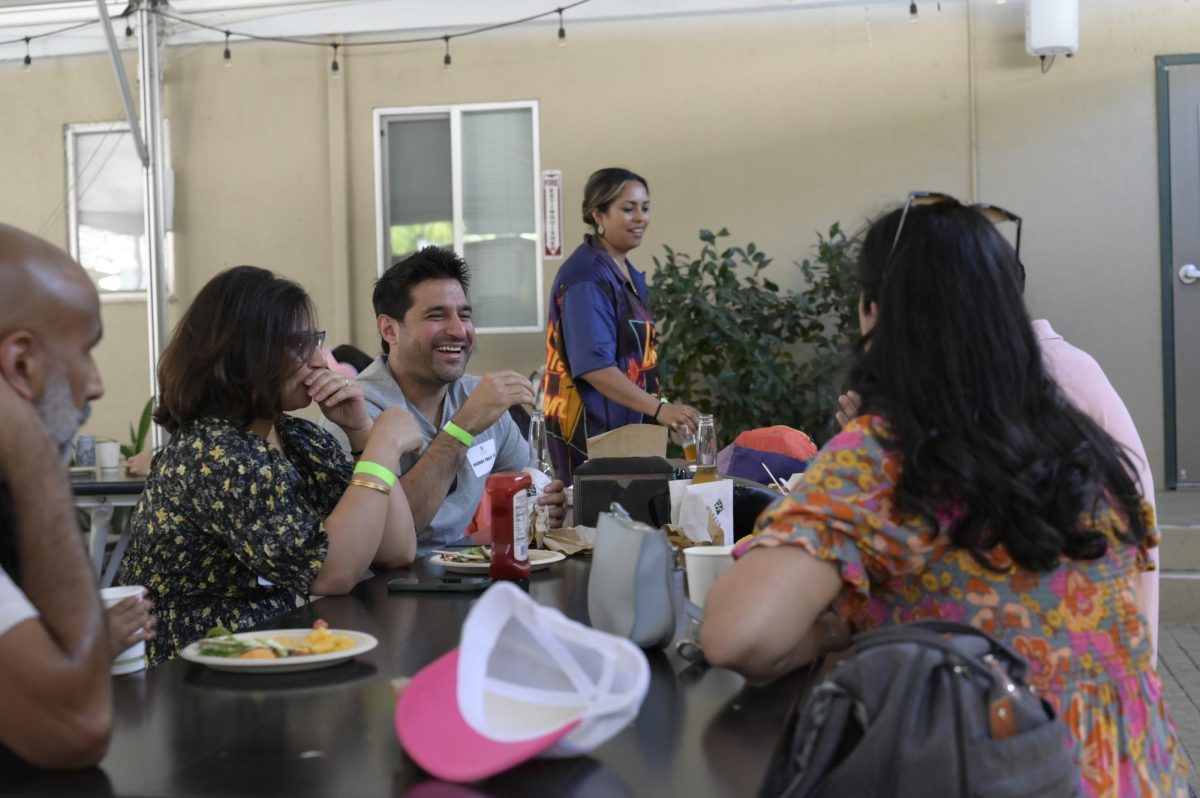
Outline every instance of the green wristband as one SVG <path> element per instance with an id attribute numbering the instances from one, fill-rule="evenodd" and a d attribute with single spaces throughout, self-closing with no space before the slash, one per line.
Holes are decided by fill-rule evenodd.
<path id="1" fill-rule="evenodd" d="M 452 421 L 448 421 L 443 428 L 444 431 L 468 447 L 472 446 L 474 441 L 474 436 L 470 433 Z"/>
<path id="2" fill-rule="evenodd" d="M 389 488 L 393 487 L 396 481 L 396 474 L 390 469 L 373 461 L 359 460 L 352 471 L 356 474 L 361 473 L 373 476 L 383 481 Z"/>

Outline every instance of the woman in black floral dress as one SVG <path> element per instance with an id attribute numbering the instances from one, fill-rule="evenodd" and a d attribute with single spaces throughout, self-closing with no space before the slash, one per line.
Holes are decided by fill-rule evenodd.
<path id="1" fill-rule="evenodd" d="M 160 663 L 219 624 L 233 631 L 245 629 L 294 607 L 297 595 L 347 593 L 369 566 L 394 567 L 411 563 L 417 549 L 413 521 L 404 493 L 373 474 L 357 473 L 333 436 L 310 422 L 285 414 L 317 402 L 325 416 L 342 428 L 361 459 L 394 470 L 401 454 L 422 444 L 421 433 L 410 413 L 394 407 L 371 422 L 358 384 L 325 367 L 311 301 L 300 286 L 257 267 L 239 266 L 219 274 L 202 289 L 180 322 L 159 364 L 160 398 L 154 418 L 173 434 L 169 443 L 154 456 L 144 493 L 133 515 L 131 544 L 122 568 L 121 582 L 147 586 L 159 617 L 158 636 L 148 645 L 151 663 Z"/>

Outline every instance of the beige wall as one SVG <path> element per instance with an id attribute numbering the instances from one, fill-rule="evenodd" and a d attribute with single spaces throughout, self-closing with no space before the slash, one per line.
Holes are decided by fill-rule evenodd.
<path id="1" fill-rule="evenodd" d="M 654 224 L 634 262 L 650 269 L 663 244 L 694 252 L 697 228 L 727 226 L 739 242 L 753 241 L 775 258 L 775 277 L 796 287 L 798 261 L 833 220 L 851 227 L 913 188 L 934 188 L 968 195 L 977 174 L 976 195 L 1023 214 L 1030 307 L 1098 359 L 1131 408 L 1161 484 L 1163 458 L 1153 55 L 1199 50 L 1200 6 L 1188 0 L 1087 0 L 1083 8 L 1080 54 L 1043 74 L 1023 49 L 1023 4 L 974 1 L 971 26 L 965 3 L 947 1 L 941 14 L 922 2 L 922 23 L 910 26 L 903 3 L 696 18 L 568 25 L 568 47 L 557 48 L 551 26 L 527 26 L 454 42 L 454 72 L 442 74 L 440 45 L 343 51 L 341 78 L 331 82 L 326 49 L 235 44 L 233 65 L 223 69 L 219 46 L 169 49 L 165 94 L 176 178 L 177 294 L 182 304 L 217 270 L 244 261 L 272 268 L 300 280 L 314 294 L 326 328 L 372 352 L 376 346 L 369 294 L 377 269 L 372 110 L 378 107 L 538 99 L 542 166 L 565 172 L 566 241 L 576 243 L 584 228 L 574 212 L 585 178 L 595 168 L 620 163 L 648 176 L 654 200 Z M 0 194 L 0 218 L 37 230 L 62 200 L 62 123 L 119 118 L 120 108 L 107 60 L 91 57 L 37 63 L 28 75 L 12 64 L 0 68 L 0 173 L 12 177 Z M 146 394 L 144 311 L 136 305 L 105 306 L 108 338 L 98 354 L 111 388 L 89 428 L 118 437 Z M 542 334 L 483 336 L 471 370 L 535 369 L 544 355 Z M 53 241 L 66 239 L 61 214 L 44 229 Z M 547 289 L 560 261 L 545 262 Z"/>

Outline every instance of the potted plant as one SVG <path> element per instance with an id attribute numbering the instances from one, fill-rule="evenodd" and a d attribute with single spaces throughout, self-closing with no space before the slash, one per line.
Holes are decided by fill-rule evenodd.
<path id="1" fill-rule="evenodd" d="M 857 332 L 857 286 L 852 267 L 854 240 L 847 238 L 835 223 L 826 235 L 819 235 L 815 256 L 796 265 L 809 284 L 803 291 L 784 291 L 763 273 L 773 260 L 753 244 L 722 246 L 729 231 L 700 230 L 702 247 L 697 258 L 665 246 L 666 258 L 657 258 L 651 302 L 659 330 L 659 353 L 664 394 L 714 415 L 720 440 L 727 443 L 740 431 L 773 424 L 791 425 L 823 440 L 829 436 L 841 386 L 840 375 Z"/>

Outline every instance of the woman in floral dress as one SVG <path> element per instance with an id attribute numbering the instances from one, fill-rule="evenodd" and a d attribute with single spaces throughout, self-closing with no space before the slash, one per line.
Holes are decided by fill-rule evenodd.
<path id="1" fill-rule="evenodd" d="M 331 433 L 289 413 L 317 402 L 325 416 L 343 429 L 361 459 L 394 470 L 401 455 L 424 441 L 414 418 L 403 408 L 390 409 L 371 422 L 359 384 L 326 367 L 311 301 L 301 286 L 262 269 L 241 265 L 218 274 L 198 294 L 179 323 L 158 367 L 161 391 L 154 418 L 173 434 L 169 443 L 154 455 L 144 493 L 133 514 L 131 543 L 120 572 L 121 583 L 146 585 L 159 616 L 158 635 L 147 647 L 152 664 L 171 657 L 215 626 L 242 631 L 295 607 L 298 597 L 347 593 L 371 565 L 391 567 L 409 564 L 417 551 L 413 520 L 404 492 L 376 476 L 352 472 L 354 466 Z"/>
<path id="2" fill-rule="evenodd" d="M 1084 795 L 1096 797 L 1188 796 L 1187 765 L 1151 661 L 1151 645 L 1136 594 L 1149 548 L 1157 544 L 1151 514 L 1140 498 L 1129 459 L 1106 434 L 1065 400 L 1046 372 L 1022 302 L 1017 254 L 981 211 L 945 197 L 927 206 L 910 201 L 869 227 L 860 255 L 862 341 L 856 354 L 851 386 L 862 396 L 862 413 L 819 452 L 798 490 L 762 515 L 755 536 L 734 549 L 739 561 L 720 578 L 708 596 L 701 641 L 708 660 L 760 680 L 771 680 L 847 643 L 850 632 L 925 618 L 942 618 L 975 625 L 1011 646 L 1031 663 L 1031 683 L 1052 702 L 1069 730 Z"/>

